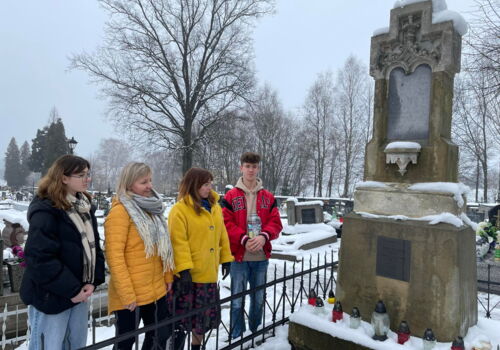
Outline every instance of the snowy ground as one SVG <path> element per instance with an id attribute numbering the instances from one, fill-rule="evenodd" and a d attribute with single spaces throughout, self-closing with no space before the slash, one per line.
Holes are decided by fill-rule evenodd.
<path id="1" fill-rule="evenodd" d="M 295 249 L 295 244 L 309 242 L 311 237 L 319 238 L 330 235 L 333 230 L 331 226 L 321 225 L 305 225 L 312 234 L 304 233 L 303 227 L 288 227 L 288 231 L 299 236 L 295 240 L 290 237 L 284 237 L 276 243 L 286 249 L 288 253 L 296 253 L 297 263 L 292 263 L 270 258 L 268 273 L 268 280 L 285 275 L 289 275 L 303 268 L 307 269 L 311 266 L 316 266 L 324 263 L 325 258 L 329 261 L 337 261 L 341 241 L 304 252 Z M 468 348 L 483 339 L 489 339 L 496 347 L 500 342 L 500 296 L 493 296 L 489 301 L 491 309 L 494 305 L 498 305 L 491 315 L 492 319 L 486 319 L 487 295 L 479 292 L 478 310 L 480 319 L 477 326 L 473 327 L 465 339 Z M 292 315 L 292 319 L 296 321 L 300 320 L 309 324 L 315 324 L 317 329 L 334 334 L 342 334 L 347 331 L 346 324 L 334 324 L 328 318 L 331 313 L 327 310 L 320 318 L 306 305 Z M 287 340 L 288 330 L 288 325 L 276 327 L 276 337 L 271 338 L 261 345 L 254 348 L 261 350 L 291 350 Z M 395 334 L 390 332 L 390 340 L 383 343 L 375 343 L 377 349 L 421 349 L 421 339 L 412 336 L 410 343 L 402 347 L 394 342 Z M 114 326 L 108 327 L 97 327 L 95 336 L 89 328 L 88 345 L 92 345 L 94 336 L 96 343 L 116 336 Z M 21 223 L 27 230 L 26 212 L 13 209 L 1 209 L 0 218 L 5 218 L 11 221 Z M 370 342 L 370 328 L 366 323 L 363 329 L 354 334 L 355 341 Z M 277 285 L 275 290 L 271 288 L 267 290 L 267 301 L 272 308 L 274 300 L 273 296 L 275 292 L 278 299 L 283 289 L 283 285 Z M 220 282 L 221 299 L 230 296 L 230 278 Z M 225 325 L 229 325 L 229 305 L 222 305 L 222 321 Z M 227 332 L 221 329 L 219 337 L 219 348 L 226 346 Z M 313 284 L 318 276 L 315 275 L 304 278 L 304 289 L 309 289 L 309 277 Z M 268 325 L 272 317 L 272 310 L 267 306 L 265 320 Z M 279 313 L 283 312 L 287 315 L 291 314 L 291 306 L 286 303 Z M 207 345 L 207 349 L 215 349 L 215 333 Z M 297 285 L 293 286 L 291 282 L 286 285 L 288 294 L 294 288 L 297 293 Z M 440 343 L 436 349 L 449 349 L 450 343 Z M 99 231 L 103 238 L 104 234 L 102 224 L 103 220 L 99 219 Z M 328 270 L 326 274 L 319 276 L 320 280 L 329 277 L 332 271 Z M 27 349 L 27 345 L 23 344 L 17 349 Z M 3 222 L 0 220 L 0 230 L 4 228 Z M 111 345 L 103 349 L 112 349 Z M 350 317 L 345 313 L 346 320 Z M 286 219 L 283 223 L 286 227 Z"/>

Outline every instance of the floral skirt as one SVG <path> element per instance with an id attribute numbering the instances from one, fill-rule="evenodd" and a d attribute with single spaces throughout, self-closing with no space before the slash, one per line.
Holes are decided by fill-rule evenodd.
<path id="1" fill-rule="evenodd" d="M 192 287 L 189 293 L 185 294 L 179 294 L 177 284 L 178 279 L 175 278 L 173 286 L 173 292 L 167 294 L 167 298 L 171 313 L 177 316 L 185 314 L 189 312 L 212 304 L 213 307 L 181 320 L 179 325 L 175 328 L 181 328 L 186 331 L 193 331 L 198 334 L 203 334 L 211 329 L 216 329 L 220 323 L 220 309 L 218 304 L 219 298 L 219 292 L 217 287 L 217 283 L 192 283 Z"/>

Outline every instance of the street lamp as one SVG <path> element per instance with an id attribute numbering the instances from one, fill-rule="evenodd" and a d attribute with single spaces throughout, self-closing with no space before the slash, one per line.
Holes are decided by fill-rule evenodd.
<path id="1" fill-rule="evenodd" d="M 74 150 L 78 142 L 73 138 L 75 137 L 73 137 L 67 141 L 68 143 L 68 145 L 70 149 L 70 154 L 73 154 L 74 152 Z"/>

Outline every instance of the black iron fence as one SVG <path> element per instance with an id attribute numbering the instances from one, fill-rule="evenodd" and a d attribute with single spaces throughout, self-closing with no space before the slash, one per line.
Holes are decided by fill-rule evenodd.
<path id="1" fill-rule="evenodd" d="M 485 317 L 492 318 L 494 314 L 496 319 L 500 319 L 500 264 L 484 264 L 482 269 L 478 268 L 478 307 L 480 312 L 484 312 Z"/>
<path id="2" fill-rule="evenodd" d="M 270 337 L 275 336 L 276 327 L 287 323 L 289 317 L 301 304 L 305 302 L 311 289 L 315 290 L 316 294 L 325 298 L 330 290 L 335 290 L 335 278 L 337 263 L 334 259 L 334 253 L 312 256 L 308 260 L 292 263 L 284 261 L 280 267 L 280 263 L 274 261 L 268 270 L 268 278 L 273 279 L 252 290 L 248 290 L 218 300 L 214 303 L 201 308 L 193 309 L 181 315 L 176 315 L 175 310 L 171 313 L 175 315 L 165 320 L 107 340 L 85 347 L 86 350 L 102 349 L 134 336 L 137 350 L 139 347 L 139 338 L 147 332 L 157 330 L 163 327 L 167 327 L 174 333 L 178 332 L 182 321 L 203 313 L 210 308 L 217 308 L 221 316 L 218 321 L 219 326 L 205 333 L 201 342 L 201 349 L 214 349 L 219 350 L 242 349 L 256 346 L 264 342 Z M 260 290 L 264 291 L 264 308 L 261 325 L 256 332 L 247 332 L 235 339 L 231 339 L 231 322 L 230 307 L 231 301 L 249 296 Z M 191 341 L 191 334 L 187 333 L 182 349 L 189 349 Z M 242 310 L 245 314 L 244 319 L 248 318 L 247 312 L 243 306 Z M 174 348 L 172 340 L 169 344 L 170 349 Z M 157 350 L 162 348 L 157 344 Z"/>
<path id="3" fill-rule="evenodd" d="M 271 260 L 268 275 L 269 281 L 253 290 L 249 290 L 222 298 L 209 305 L 200 308 L 192 309 L 181 315 L 177 315 L 174 309 L 173 316 L 166 319 L 125 334 L 96 342 L 96 335 L 99 331 L 98 320 L 92 319 L 92 345 L 85 347 L 85 350 L 109 349 L 125 339 L 135 338 L 135 349 L 139 349 L 141 340 L 147 332 L 154 332 L 158 333 L 158 329 L 167 329 L 173 333 L 182 331 L 182 321 L 203 313 L 207 310 L 214 307 L 219 310 L 217 322 L 218 326 L 204 334 L 201 343 L 201 349 L 219 350 L 244 349 L 258 346 L 275 335 L 276 328 L 287 323 L 291 314 L 307 301 L 309 293 L 313 290 L 326 301 L 329 291 L 335 289 L 338 262 L 334 260 L 334 252 L 319 255 L 294 263 L 283 261 Z M 231 322 L 230 307 L 231 301 L 241 298 L 245 298 L 260 290 L 264 290 L 264 310 L 261 324 L 256 332 L 247 332 L 235 339 L 231 339 Z M 500 265 L 489 265 L 485 279 L 478 279 L 478 305 L 480 313 L 488 318 L 500 319 Z M 189 332 L 185 332 L 184 344 L 175 348 L 173 341 L 169 341 L 166 349 L 190 349 L 192 336 Z M 162 349 L 158 343 L 157 337 L 153 337 L 155 344 L 152 349 Z M 248 319 L 247 311 L 243 308 L 244 318 Z M 228 287 L 218 284 L 221 290 Z M 136 310 L 136 320 L 140 316 Z M 43 339 L 46 345 L 48 340 Z"/>

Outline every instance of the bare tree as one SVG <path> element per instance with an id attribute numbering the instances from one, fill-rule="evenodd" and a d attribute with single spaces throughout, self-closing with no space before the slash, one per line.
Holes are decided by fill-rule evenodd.
<path id="1" fill-rule="evenodd" d="M 91 157 L 92 173 L 92 188 L 101 191 L 114 190 L 122 167 L 131 160 L 133 156 L 132 147 L 125 141 L 113 138 L 101 139 L 97 153 Z"/>
<path id="2" fill-rule="evenodd" d="M 295 124 L 292 118 L 286 115 L 276 92 L 268 84 L 259 91 L 254 103 L 249 108 L 248 114 L 252 125 L 251 129 L 254 141 L 255 149 L 262 157 L 262 168 L 260 174 L 265 186 L 273 192 L 278 192 L 281 185 L 288 161 L 288 157 L 292 156 L 290 153 L 291 146 L 293 141 L 292 137 Z"/>
<path id="3" fill-rule="evenodd" d="M 309 144 L 310 140 L 303 136 L 306 135 L 305 125 L 300 126 L 296 120 L 293 130 L 293 134 L 291 136 L 292 144 L 290 148 L 290 156 L 287 164 L 283 182 L 282 195 L 305 195 L 306 190 L 312 184 L 310 167 L 311 163 L 311 148 Z"/>
<path id="4" fill-rule="evenodd" d="M 315 168 L 314 171 L 314 195 L 323 196 L 323 179 L 325 175 L 325 167 L 328 154 L 335 152 L 332 148 L 332 128 L 334 109 L 334 91 L 333 75 L 330 71 L 319 74 L 316 80 L 310 88 L 304 104 L 305 124 L 306 122 L 308 135 L 312 140 L 311 144 Z"/>
<path id="5" fill-rule="evenodd" d="M 361 162 L 364 151 L 365 131 L 368 126 L 365 105 L 368 75 L 364 66 L 356 57 L 350 56 L 346 61 L 343 67 L 339 72 L 337 81 L 336 120 L 335 126 L 339 133 L 340 151 L 343 162 L 342 170 L 343 172 L 343 186 L 341 194 L 342 197 L 347 197 L 351 194 L 353 186 L 353 180 L 359 178 L 361 170 Z"/>
<path id="6" fill-rule="evenodd" d="M 482 72 L 484 79 L 484 87 L 488 95 L 492 95 L 497 99 L 500 91 L 500 1 L 496 0 L 476 0 L 476 9 L 473 13 L 474 18 L 470 21 L 469 34 L 465 38 L 466 47 L 468 50 L 466 51 L 469 61 L 466 67 L 467 70 L 473 72 Z"/>
<path id="7" fill-rule="evenodd" d="M 493 134 L 489 124 L 492 114 L 496 113 L 495 108 L 490 108 L 497 104 L 489 93 L 487 77 L 487 72 L 481 71 L 466 74 L 460 79 L 456 80 L 454 96 L 454 108 L 453 131 L 454 140 L 458 143 L 462 152 L 470 154 L 470 158 L 475 161 L 476 177 L 475 183 L 476 187 L 476 201 L 479 201 L 478 194 L 479 185 L 482 183 L 483 189 L 483 201 L 488 201 L 488 171 L 489 161 L 492 151 L 493 139 L 499 136 Z"/>
<path id="8" fill-rule="evenodd" d="M 151 167 L 153 176 L 153 183 L 156 190 L 167 195 L 175 196 L 178 190 L 178 186 L 182 177 L 181 168 L 181 160 L 178 154 L 173 151 L 163 150 L 159 151 L 146 153 L 143 161 Z"/>
<path id="9" fill-rule="evenodd" d="M 105 46 L 92 55 L 86 54 L 74 55 L 71 60 L 72 67 L 86 71 L 90 74 L 94 81 L 102 84 L 102 91 L 110 100 L 109 112 L 118 124 L 139 135 L 152 146 L 182 151 L 182 172 L 190 168 L 193 160 L 193 149 L 212 125 L 225 116 L 229 108 L 237 106 L 252 87 L 254 74 L 251 68 L 252 52 L 252 42 L 249 34 L 255 19 L 273 10 L 273 0 L 98 0 L 111 17 L 106 26 Z M 198 124 L 198 132 L 194 135 L 194 124 Z"/>
<path id="10" fill-rule="evenodd" d="M 248 132 L 252 127 L 249 116 L 233 112 L 232 115 L 216 123 L 205 135 L 204 139 L 195 152 L 195 163 L 203 167 L 211 170 L 214 175 L 215 185 L 223 187 L 228 184 L 235 184 L 240 175 L 239 167 L 240 163 L 240 156 L 244 152 L 255 148 L 255 140 L 252 132 Z"/>

